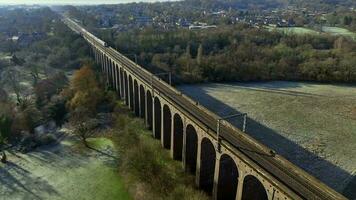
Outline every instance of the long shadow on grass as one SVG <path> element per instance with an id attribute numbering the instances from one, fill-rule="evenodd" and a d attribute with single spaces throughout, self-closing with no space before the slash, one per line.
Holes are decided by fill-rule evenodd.
<path id="1" fill-rule="evenodd" d="M 76 168 L 84 166 L 88 163 L 88 157 L 86 156 L 82 156 L 77 153 L 73 152 L 70 150 L 65 150 L 66 146 L 65 148 L 61 143 L 53 145 L 48 145 L 38 148 L 35 152 L 29 153 L 26 155 L 32 159 L 36 160 L 43 164 L 49 166 L 54 168 L 52 169 L 59 169 Z"/>
<path id="2" fill-rule="evenodd" d="M 22 191 L 29 193 L 25 195 L 29 198 L 28 194 L 36 199 L 43 199 L 36 194 L 44 191 L 52 196 L 55 195 L 59 195 L 57 191 L 50 185 L 44 180 L 39 177 L 35 177 L 31 176 L 31 172 L 25 169 L 10 161 L 3 166 L 5 167 L 0 167 L 0 182 L 1 188 L 6 195 L 15 194 Z"/>
<path id="3" fill-rule="evenodd" d="M 275 151 L 279 154 L 325 183 L 339 192 L 351 199 L 356 199 L 356 191 L 350 192 L 350 190 L 343 192 L 339 185 L 345 185 L 345 180 L 350 180 L 351 174 L 326 160 L 305 149 L 296 143 L 281 135 L 274 130 L 249 117 L 247 117 L 246 133 Z M 224 116 L 242 112 L 207 94 L 205 90 L 199 87 L 196 87 L 190 91 L 183 92 L 189 96 L 190 96 L 204 106 L 220 116 Z M 230 120 L 229 122 L 238 128 L 242 129 L 243 122 L 242 118 L 239 120 Z M 298 85 L 291 85 L 287 87 L 298 87 Z M 294 94 L 297 95 L 308 95 L 306 94 Z M 355 184 L 351 181 L 349 184 Z M 345 187 L 347 188 L 351 185 Z"/>
<path id="4" fill-rule="evenodd" d="M 103 151 L 90 146 L 88 146 L 86 147 L 104 156 L 111 158 L 115 160 L 118 160 L 118 157 L 115 156 Z"/>

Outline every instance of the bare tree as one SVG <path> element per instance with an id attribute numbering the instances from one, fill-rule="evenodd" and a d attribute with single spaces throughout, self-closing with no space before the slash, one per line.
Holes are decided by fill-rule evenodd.
<path id="1" fill-rule="evenodd" d="M 20 74 L 16 69 L 12 68 L 9 68 L 5 70 L 4 71 L 2 74 L 2 82 L 4 85 L 7 84 L 11 87 L 12 91 L 15 93 L 18 105 L 19 104 L 21 104 L 22 99 L 21 94 L 22 88 L 19 82 L 20 82 L 19 78 Z"/>
<path id="2" fill-rule="evenodd" d="M 34 64 L 30 64 L 29 66 L 30 70 L 30 73 L 33 79 L 33 85 L 35 86 L 38 82 L 40 79 L 40 69 L 38 65 Z"/>
<path id="3" fill-rule="evenodd" d="M 91 137 L 95 132 L 97 130 L 98 124 L 98 120 L 89 117 L 89 111 L 82 107 L 79 107 L 71 113 L 70 122 L 70 123 L 73 128 L 73 133 L 80 138 L 80 139 L 86 147 L 90 147 L 89 146 L 87 142 L 87 138 Z"/>
<path id="4" fill-rule="evenodd" d="M 201 43 L 198 48 L 197 56 L 196 60 L 197 58 L 197 64 L 200 65 L 201 65 L 203 53 L 203 47 Z"/>
<path id="5" fill-rule="evenodd" d="M 0 136 L 0 152 L 2 152 L 2 155 L 0 156 L 0 160 L 2 163 L 6 163 L 7 159 L 7 157 L 5 153 L 5 150 L 1 148 L 6 144 L 6 143 L 11 133 L 12 119 L 11 115 L 12 111 L 12 107 L 10 103 L 7 102 L 7 95 L 5 91 L 1 88 L 0 89 Z"/>

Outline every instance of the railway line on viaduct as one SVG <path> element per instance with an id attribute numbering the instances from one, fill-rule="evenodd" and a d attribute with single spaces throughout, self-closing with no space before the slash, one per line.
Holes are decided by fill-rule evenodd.
<path id="1" fill-rule="evenodd" d="M 152 129 L 153 137 L 160 140 L 163 148 L 169 149 L 172 158 L 182 162 L 182 167 L 189 173 L 195 175 L 196 185 L 216 199 L 226 200 L 233 199 L 253 200 L 318 199 L 347 199 L 338 193 L 271 150 L 242 131 L 225 121 L 221 121 L 219 129 L 217 123 L 221 118 L 189 98 L 161 79 L 129 59 L 86 30 L 73 20 L 64 17 L 63 21 L 74 31 L 78 33 L 87 41 L 90 46 L 96 61 L 100 66 L 108 81 L 118 94 L 138 117 L 142 117 L 145 121 L 147 128 Z"/>

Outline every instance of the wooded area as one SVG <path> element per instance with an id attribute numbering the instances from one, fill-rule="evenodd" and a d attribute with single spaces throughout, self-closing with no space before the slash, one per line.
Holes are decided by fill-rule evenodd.
<path id="1" fill-rule="evenodd" d="M 172 72 L 186 82 L 217 81 L 249 81 L 272 80 L 291 80 L 333 82 L 356 82 L 356 42 L 349 38 L 326 35 L 294 35 L 253 28 L 241 24 L 234 26 L 224 26 L 217 29 L 193 31 L 189 30 L 167 31 L 159 31 L 151 29 L 135 30 L 118 34 L 115 39 L 107 32 L 102 34 L 104 39 L 111 41 L 111 45 L 125 54 L 138 54 L 138 63 L 149 68 L 157 68 Z"/>

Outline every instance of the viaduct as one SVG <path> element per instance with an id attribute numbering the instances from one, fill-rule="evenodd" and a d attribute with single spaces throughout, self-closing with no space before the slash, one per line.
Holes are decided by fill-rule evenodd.
<path id="1" fill-rule="evenodd" d="M 147 128 L 153 131 L 153 137 L 161 141 L 162 147 L 168 149 L 172 158 L 182 162 L 182 167 L 189 173 L 195 175 L 196 185 L 207 193 L 211 195 L 213 199 L 226 200 L 266 200 L 309 199 L 328 199 L 333 200 L 346 198 L 260 143 L 223 120 L 218 128 L 217 123 L 220 118 L 153 74 L 144 69 L 109 46 L 104 42 L 87 31 L 74 21 L 68 18 L 64 17 L 63 21 L 74 31 L 80 34 L 89 44 L 96 61 L 100 66 L 108 81 L 133 112 L 136 116 L 144 118 Z"/>

